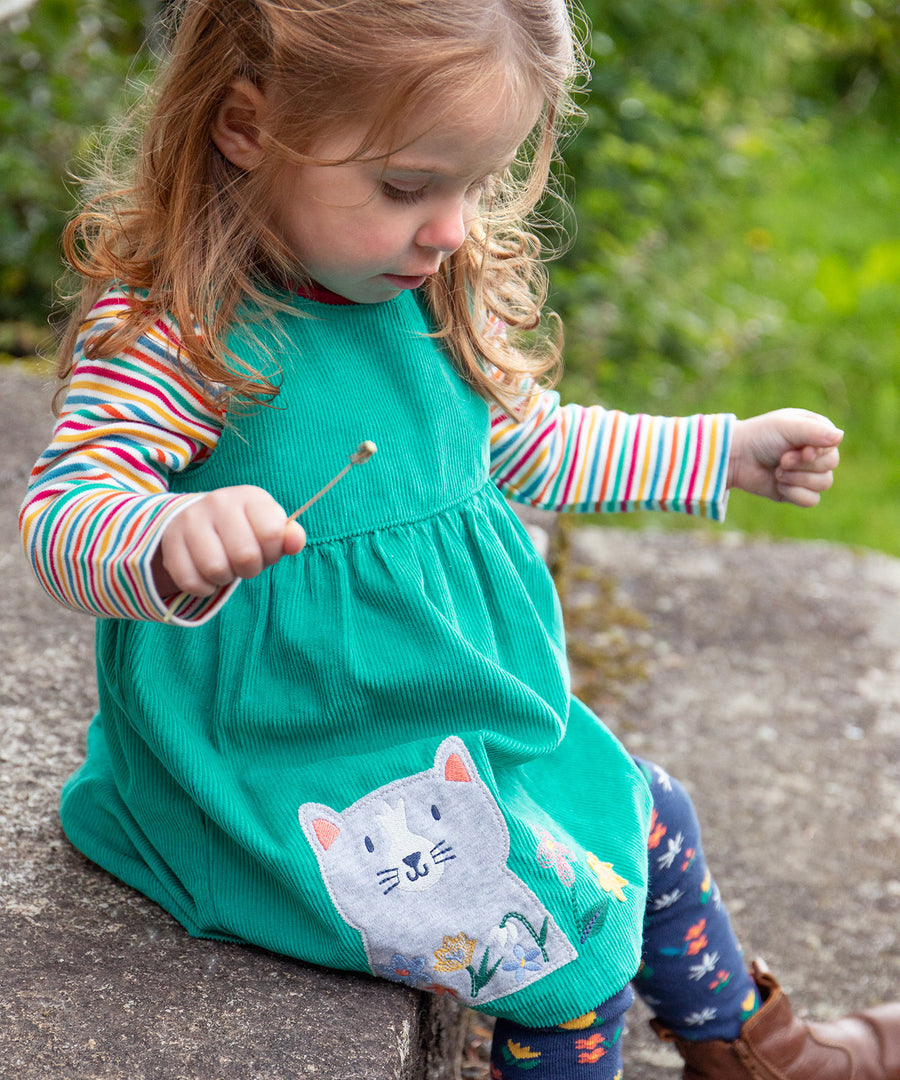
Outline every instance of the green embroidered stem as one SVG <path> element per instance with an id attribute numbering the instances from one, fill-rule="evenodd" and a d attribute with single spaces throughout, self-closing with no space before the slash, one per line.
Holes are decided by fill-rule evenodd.
<path id="1" fill-rule="evenodd" d="M 519 913 L 515 912 L 509 912 L 504 916 L 499 925 L 501 929 L 505 927 L 506 923 L 512 918 L 516 919 L 524 925 L 541 951 L 543 959 L 546 963 L 549 963 L 549 957 L 544 947 L 546 940 L 548 931 L 549 917 L 545 916 L 540 933 L 536 932 L 527 918 Z"/>

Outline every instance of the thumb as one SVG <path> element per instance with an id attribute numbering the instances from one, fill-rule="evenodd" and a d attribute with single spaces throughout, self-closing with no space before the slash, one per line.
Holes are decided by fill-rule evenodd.
<path id="1" fill-rule="evenodd" d="M 288 556 L 297 554 L 306 546 L 306 537 L 305 530 L 301 527 L 297 521 L 291 521 L 286 525 L 283 542 L 283 554 Z"/>

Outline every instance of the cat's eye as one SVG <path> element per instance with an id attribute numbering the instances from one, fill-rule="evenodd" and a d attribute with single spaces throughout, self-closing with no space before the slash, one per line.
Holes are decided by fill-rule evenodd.
<path id="1" fill-rule="evenodd" d="M 374 852 L 374 844 L 370 837 L 366 836 L 364 841 L 366 849 L 371 853 Z"/>
<path id="2" fill-rule="evenodd" d="M 439 821 L 441 818 L 441 814 L 437 806 L 433 804 L 431 807 L 431 814 L 435 821 Z"/>

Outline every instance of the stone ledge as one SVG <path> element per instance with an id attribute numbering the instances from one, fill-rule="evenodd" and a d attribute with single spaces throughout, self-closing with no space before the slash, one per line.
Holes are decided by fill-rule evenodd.
<path id="1" fill-rule="evenodd" d="M 92 620 L 64 610 L 45 597 L 29 572 L 17 539 L 15 517 L 30 467 L 46 443 L 51 428 L 49 383 L 21 368 L 0 366 L 0 801 L 0 1075 L 6 1080 L 297 1080 L 307 1076 L 324 1080 L 452 1080 L 463 1028 L 458 1008 L 448 1002 L 375 979 L 314 968 L 257 949 L 192 939 L 162 910 L 100 870 L 73 850 L 63 836 L 57 818 L 58 791 L 64 779 L 80 762 L 87 723 L 95 708 Z"/>

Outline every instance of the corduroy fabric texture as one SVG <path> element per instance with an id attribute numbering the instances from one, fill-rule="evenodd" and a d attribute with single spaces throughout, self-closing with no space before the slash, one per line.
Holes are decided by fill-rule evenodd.
<path id="1" fill-rule="evenodd" d="M 229 346 L 261 367 L 276 357 L 284 375 L 275 405 L 235 416 L 207 463 L 171 478 L 173 491 L 203 491 L 234 484 L 260 484 L 291 511 L 331 477 L 363 438 L 377 442 L 377 457 L 352 472 L 302 518 L 309 541 L 304 551 L 240 586 L 215 618 L 197 628 L 106 619 L 98 625 L 99 712 L 89 732 L 87 761 L 63 789 L 62 820 L 70 839 L 91 858 L 159 903 L 195 935 L 249 942 L 321 965 L 379 973 L 424 989 L 448 989 L 468 1005 L 536 1027 L 570 1020 L 623 988 L 638 968 L 646 888 L 649 794 L 644 779 L 610 731 L 570 694 L 559 605 L 543 561 L 488 477 L 488 409 L 448 363 L 413 293 L 384 304 L 336 307 L 296 298 L 298 316 L 279 315 L 277 335 L 260 326 L 236 331 Z"/>

